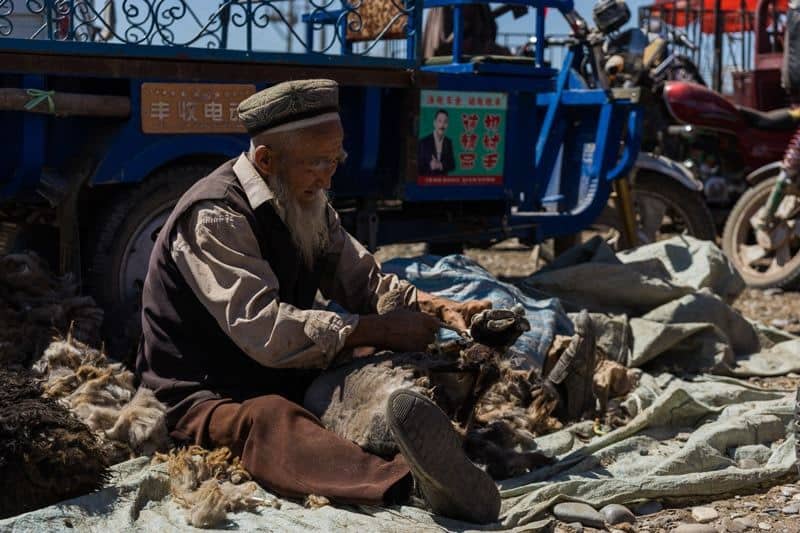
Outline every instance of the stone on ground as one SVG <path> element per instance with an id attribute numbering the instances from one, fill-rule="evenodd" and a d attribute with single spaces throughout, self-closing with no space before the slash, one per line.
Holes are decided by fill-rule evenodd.
<path id="1" fill-rule="evenodd" d="M 708 507 L 694 507 L 692 510 L 692 517 L 699 523 L 706 523 L 711 522 L 719 518 L 719 514 L 714 508 Z"/>
<path id="2" fill-rule="evenodd" d="M 636 519 L 634 514 L 625 506 L 617 504 L 608 504 L 599 511 L 604 516 L 606 523 L 613 525 L 623 523 L 635 523 Z"/>
<path id="3" fill-rule="evenodd" d="M 682 523 L 672 530 L 672 533 L 719 533 L 719 531 L 716 527 L 706 524 L 694 524 Z"/>
<path id="4" fill-rule="evenodd" d="M 604 516 L 590 506 L 583 503 L 568 502 L 557 504 L 553 509 L 553 513 L 557 519 L 567 523 L 574 522 L 579 522 L 585 526 L 604 528 Z"/>

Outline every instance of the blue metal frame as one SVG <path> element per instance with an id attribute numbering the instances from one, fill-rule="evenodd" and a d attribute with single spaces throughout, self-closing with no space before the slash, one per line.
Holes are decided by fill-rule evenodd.
<path id="1" fill-rule="evenodd" d="M 247 49 L 242 52 L 225 48 L 230 38 L 227 23 L 219 27 L 222 48 L 213 50 L 174 45 L 166 46 L 0 38 L 0 50 L 91 55 L 288 63 L 340 67 L 382 67 L 423 71 L 434 74 L 435 88 L 450 91 L 504 92 L 508 97 L 504 182 L 502 186 L 420 186 L 396 170 L 404 165 L 399 154 L 386 160 L 388 151 L 403 144 L 413 132 L 397 130 L 406 110 L 397 108 L 394 98 L 416 94 L 415 89 L 389 89 L 376 86 L 342 88 L 342 114 L 346 129 L 345 147 L 351 154 L 346 167 L 334 178 L 338 193 L 349 198 L 372 199 L 390 196 L 412 204 L 483 203 L 499 206 L 483 236 L 499 236 L 508 231 L 523 237 L 537 239 L 573 232 L 591 223 L 604 207 L 610 192 L 610 181 L 628 174 L 638 152 L 641 117 L 634 102 L 616 99 L 604 90 L 584 88 L 573 67 L 581 62 L 581 49 L 570 50 L 559 70 L 543 66 L 543 48 L 537 45 L 535 61 L 528 64 L 472 61 L 462 57 L 459 36 L 462 30 L 459 13 L 463 5 L 488 0 L 427 0 L 423 8 L 450 6 L 456 11 L 453 61 L 443 65 L 421 65 L 413 53 L 419 50 L 422 18 L 417 0 L 402 0 L 407 12 L 407 59 L 389 59 L 357 55 L 346 41 L 348 4 L 331 1 L 305 17 L 307 44 L 313 41 L 314 31 L 324 24 L 336 26 L 341 53 L 335 56 L 319 52 L 284 54 L 253 51 L 254 32 L 260 28 L 253 17 L 246 23 Z M 130 79 L 131 119 L 117 121 L 112 131 L 94 147 L 98 161 L 90 185 L 140 182 L 155 170 L 178 159 L 198 155 L 226 158 L 234 157 L 248 145 L 246 135 L 143 135 L 139 127 L 139 87 L 144 80 Z M 10 158 L 15 171 L 11 177 L 0 176 L 0 198 L 8 199 L 35 188 L 45 166 L 52 166 L 60 160 L 51 153 L 53 122 L 67 120 L 27 113 L 21 121 L 22 148 Z M 544 7 L 555 8 L 566 14 L 573 8 L 572 0 L 517 0 L 512 3 L 540 9 L 534 22 L 539 44 L 545 43 Z M 393 237 L 423 238 L 433 230 L 432 226 L 412 220 L 401 220 L 385 231 Z M 1 71 L 0 76 L 8 75 L 24 88 L 52 89 L 48 76 L 21 76 Z M 281 0 L 237 0 L 251 11 L 255 5 L 270 5 Z M 437 229 L 457 232 L 457 223 L 439 221 Z M 51 39 L 59 40 L 53 21 L 45 26 Z M 70 19 L 69 34 L 76 34 L 74 20 Z M 430 209 L 429 217 L 434 220 L 440 213 Z M 75 128 L 75 139 L 80 139 L 80 127 Z"/>
<path id="2" fill-rule="evenodd" d="M 453 11 L 453 28 L 452 61 L 449 66 L 440 66 L 430 70 L 439 70 L 447 72 L 469 72 L 470 59 L 465 59 L 462 51 L 463 33 L 463 6 L 471 4 L 490 4 L 491 0 L 425 0 L 423 8 L 446 7 L 451 7 Z M 513 0 L 502 3 L 531 7 L 536 9 L 535 35 L 537 36 L 537 43 L 535 57 L 535 68 L 544 66 L 545 8 L 555 8 L 565 15 L 574 10 L 574 2 L 570 0 Z M 520 74 L 525 70 L 531 70 L 530 66 L 508 65 L 512 72 Z"/>
<path id="3" fill-rule="evenodd" d="M 309 0 L 311 12 L 302 16 L 306 31 L 298 32 L 285 10 L 285 0 L 220 0 L 204 20 L 195 10 L 205 5 L 185 0 L 124 0 L 120 7 L 123 29 L 119 29 L 102 15 L 103 7 L 97 8 L 92 0 L 19 0 L 15 3 L 10 1 L 0 2 L 0 50 L 41 50 L 54 53 L 197 59 L 205 60 L 274 62 L 327 65 L 372 66 L 410 68 L 416 65 L 417 20 L 415 0 L 396 0 L 397 12 L 368 47 L 355 54 L 347 38 L 347 30 L 359 27 L 363 20 L 360 11 L 363 1 Z M 382 37 L 398 21 L 405 21 L 406 57 L 402 59 L 371 57 L 373 49 Z M 258 51 L 255 46 L 257 39 L 276 24 L 293 36 L 305 53 L 283 53 Z M 41 26 L 34 32 L 23 36 L 15 35 L 15 21 L 19 15 L 41 17 Z M 336 28 L 318 53 L 312 54 L 316 32 L 329 23 Z M 238 32 L 245 45 L 239 50 L 232 49 L 233 34 Z M 109 42 L 98 42 L 104 33 Z M 335 49 L 337 43 L 341 45 L 339 54 Z"/>

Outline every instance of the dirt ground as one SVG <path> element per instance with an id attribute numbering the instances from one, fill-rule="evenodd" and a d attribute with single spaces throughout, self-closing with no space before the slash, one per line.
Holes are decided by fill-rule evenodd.
<path id="1" fill-rule="evenodd" d="M 754 492 L 728 495 L 724 498 L 703 501 L 695 499 L 691 502 L 663 502 L 650 509 L 633 510 L 643 512 L 634 526 L 623 531 L 655 532 L 672 531 L 680 525 L 694 525 L 695 529 L 681 529 L 695 533 L 761 531 L 772 531 L 776 533 L 800 533 L 800 483 L 797 475 L 792 475 L 776 486 L 764 487 Z M 734 302 L 734 307 L 747 317 L 795 334 L 800 334 L 800 293 L 774 289 L 765 291 L 748 289 Z M 514 240 L 501 243 L 488 250 L 469 249 L 464 252 L 493 274 L 505 280 L 529 275 L 542 265 L 547 252 L 522 246 Z M 394 257 L 412 257 L 426 252 L 424 244 L 385 246 L 376 254 L 381 261 Z M 800 376 L 791 374 L 780 378 L 750 378 L 752 382 L 764 387 L 791 390 L 800 385 Z M 704 530 L 692 516 L 692 509 L 697 506 L 713 508 L 718 517 L 706 523 Z M 556 527 L 557 532 L 575 532 L 579 529 L 559 522 Z M 599 531 L 588 527 L 579 530 L 588 532 Z"/>

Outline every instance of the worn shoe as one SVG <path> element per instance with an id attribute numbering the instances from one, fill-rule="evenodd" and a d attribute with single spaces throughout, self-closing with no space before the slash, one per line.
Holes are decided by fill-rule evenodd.
<path id="1" fill-rule="evenodd" d="M 410 466 L 412 474 L 433 512 L 452 518 L 482 524 L 494 522 L 498 519 L 500 507 L 499 491 L 490 476 L 473 464 L 464 453 L 461 442 L 444 412 L 428 399 L 413 391 L 402 389 L 392 393 L 387 402 L 387 420 L 400 450 Z"/>

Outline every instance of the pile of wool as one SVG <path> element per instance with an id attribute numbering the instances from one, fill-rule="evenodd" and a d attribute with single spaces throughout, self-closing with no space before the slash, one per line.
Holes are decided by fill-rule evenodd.
<path id="1" fill-rule="evenodd" d="M 534 438 L 562 428 L 562 420 L 594 416 L 597 403 L 603 410 L 611 397 L 626 394 L 631 388 L 630 372 L 620 365 L 603 359 L 596 351 L 591 325 L 585 312 L 576 322 L 576 336 L 563 338 L 557 342 L 552 355 L 565 379 L 556 384 L 536 370 L 516 368 L 507 358 L 508 348 L 529 326 L 519 310 L 492 309 L 478 314 L 472 319 L 470 331 L 460 340 L 434 346 L 426 353 L 384 353 L 368 358 L 357 359 L 322 375 L 311 384 L 304 399 L 304 406 L 321 419 L 324 425 L 342 437 L 353 441 L 372 453 L 388 456 L 399 451 L 384 417 L 386 402 L 392 392 L 401 388 L 415 390 L 430 398 L 448 415 L 463 438 L 466 454 L 498 480 L 513 477 L 552 461 L 536 450 Z M 394 307 L 386 304 L 383 313 Z"/>
<path id="2" fill-rule="evenodd" d="M 557 401 L 553 394 L 535 374 L 512 370 L 500 357 L 499 352 L 478 344 L 473 344 L 465 348 L 463 343 L 450 343 L 434 353 L 399 353 L 386 352 L 367 358 L 359 359 L 324 374 L 315 380 L 307 391 L 303 406 L 320 418 L 324 425 L 342 437 L 355 442 L 366 450 L 379 455 L 390 456 L 398 451 L 385 417 L 386 400 L 393 391 L 402 388 L 415 390 L 431 398 L 451 419 L 465 440 L 465 450 L 472 460 L 485 466 L 490 474 L 499 479 L 514 476 L 551 461 L 533 448 L 533 437 L 539 434 L 537 423 L 548 430 L 552 424 L 540 421 L 549 417 Z M 525 411 L 525 416 L 532 417 L 525 430 L 512 426 L 505 418 L 513 407 Z"/>
<path id="3" fill-rule="evenodd" d="M 227 512 L 252 511 L 261 506 L 280 507 L 280 500 L 257 497 L 259 486 L 252 480 L 249 474 L 242 466 L 238 457 L 234 457 L 229 449 L 225 447 L 210 451 L 198 446 L 189 447 L 173 450 L 168 454 L 156 453 L 152 463 L 167 463 L 167 468 L 170 479 L 170 491 L 174 500 L 187 510 L 187 520 L 190 525 L 202 528 L 213 528 L 223 523 L 227 518 Z"/>
<path id="4" fill-rule="evenodd" d="M 58 401 L 72 412 L 90 428 L 98 433 L 106 444 L 113 462 L 120 462 L 138 455 L 150 455 L 157 451 L 168 449 L 170 445 L 165 419 L 166 409 L 155 397 L 152 391 L 144 388 L 137 390 L 134 386 L 134 375 L 119 362 L 111 362 L 102 351 L 90 347 L 71 336 L 53 340 L 33 367 L 33 371 L 44 382 L 43 391 L 44 396 Z"/>
<path id="5" fill-rule="evenodd" d="M 91 297 L 78 296 L 78 287 L 72 275 L 56 276 L 49 271 L 45 262 L 33 252 L 4 255 L 0 259 L 0 364 L 17 364 L 25 366 L 46 347 L 55 331 L 71 331 L 74 337 L 84 342 L 95 343 L 99 342 L 103 313 Z"/>
<path id="6" fill-rule="evenodd" d="M 84 494 L 100 488 L 106 480 L 109 462 L 103 447 L 96 434 L 61 405 L 51 399 L 41 397 L 40 385 L 29 370 L 0 368 L 0 476 L 4 488 L 0 493 L 0 518 L 12 516 Z"/>

